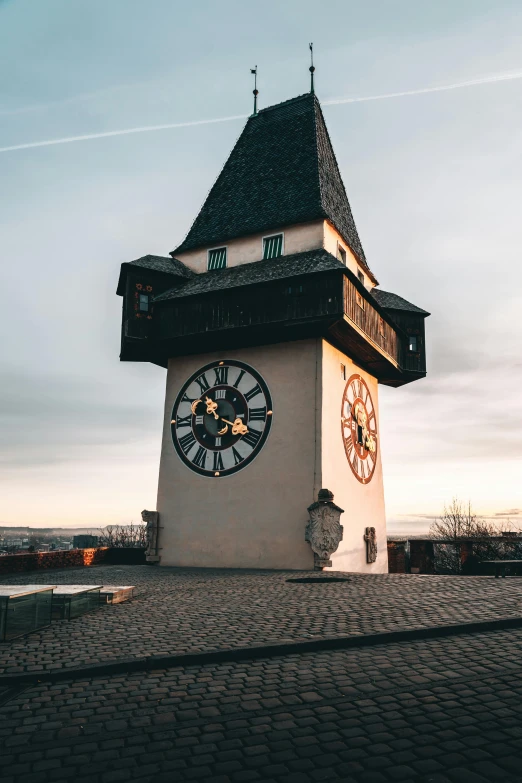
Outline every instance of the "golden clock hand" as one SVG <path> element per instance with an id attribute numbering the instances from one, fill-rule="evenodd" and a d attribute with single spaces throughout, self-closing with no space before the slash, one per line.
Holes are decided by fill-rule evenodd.
<path id="1" fill-rule="evenodd" d="M 212 415 L 213 415 L 216 420 L 220 418 L 219 417 L 216 413 L 218 406 L 217 402 L 213 401 L 208 395 L 205 399 L 205 402 L 207 406 L 207 414 Z"/>
<path id="2" fill-rule="evenodd" d="M 232 426 L 232 434 L 235 435 L 239 434 L 242 435 L 246 434 L 248 431 L 247 425 L 244 425 L 240 418 L 236 418 L 234 422 L 231 422 L 221 417 L 223 421 L 227 424 Z"/>
<path id="3" fill-rule="evenodd" d="M 201 399 L 197 399 L 192 402 L 191 407 L 192 414 L 195 415 L 197 406 L 201 401 Z"/>
<path id="4" fill-rule="evenodd" d="M 218 435 L 221 435 L 219 436 L 226 434 L 226 433 L 228 430 L 228 424 L 225 424 L 225 427 L 221 430 L 218 431 Z"/>

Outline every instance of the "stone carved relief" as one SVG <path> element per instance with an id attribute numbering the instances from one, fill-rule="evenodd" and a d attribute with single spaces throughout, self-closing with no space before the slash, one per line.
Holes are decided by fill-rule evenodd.
<path id="1" fill-rule="evenodd" d="M 364 538 L 366 545 L 367 563 L 372 563 L 376 562 L 378 549 L 377 550 L 376 532 L 375 527 L 366 527 L 365 532 Z"/>
<path id="2" fill-rule="evenodd" d="M 141 513 L 142 519 L 146 524 L 146 560 L 149 562 L 159 562 L 158 547 L 159 519 L 159 512 L 144 510 Z"/>
<path id="3" fill-rule="evenodd" d="M 321 489 L 318 494 L 318 501 L 308 506 L 309 518 L 305 533 L 305 539 L 310 545 L 314 553 L 314 570 L 321 570 L 332 565 L 330 557 L 332 553 L 336 551 L 343 536 L 343 527 L 340 523 L 340 515 L 344 513 L 342 509 L 333 503 L 333 493 L 326 489 Z"/>

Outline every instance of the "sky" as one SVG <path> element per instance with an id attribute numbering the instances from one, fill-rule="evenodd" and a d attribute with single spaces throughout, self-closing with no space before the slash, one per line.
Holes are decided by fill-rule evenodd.
<path id="1" fill-rule="evenodd" d="M 476 511 L 509 527 L 522 525 L 522 359 L 519 318 L 522 307 L 522 219 L 522 7 L 517 0 L 395 0 L 331 0 L 199 1 L 157 0 L 0 0 L 0 255 L 3 277 L 0 406 L 0 525 L 78 526 L 139 521 L 142 508 L 155 508 L 166 371 L 155 366 L 118 362 L 122 302 L 115 294 L 120 264 L 148 253 L 166 255 L 183 238 L 251 112 L 251 67 L 259 66 L 260 108 L 308 91 L 308 42 L 314 41 L 317 89 L 368 262 L 385 290 L 394 291 L 432 313 L 427 322 L 428 378 L 400 389 L 380 388 L 381 442 L 389 533 L 422 533 L 453 497 L 470 500 Z"/>

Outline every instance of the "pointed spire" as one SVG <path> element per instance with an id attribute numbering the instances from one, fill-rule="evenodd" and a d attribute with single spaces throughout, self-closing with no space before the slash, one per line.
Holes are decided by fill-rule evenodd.
<path id="1" fill-rule="evenodd" d="M 310 91 L 313 95 L 315 91 L 314 88 L 314 76 L 315 68 L 313 62 L 313 43 L 309 43 L 310 54 L 311 60 L 311 64 L 309 69 L 311 76 L 311 87 Z"/>
<path id="2" fill-rule="evenodd" d="M 254 88 L 253 92 L 254 98 L 254 107 L 253 114 L 250 116 L 254 117 L 257 116 L 258 112 L 257 107 L 257 99 L 258 95 L 257 84 L 257 64 L 254 69 L 251 69 L 251 74 L 255 75 L 254 76 Z"/>

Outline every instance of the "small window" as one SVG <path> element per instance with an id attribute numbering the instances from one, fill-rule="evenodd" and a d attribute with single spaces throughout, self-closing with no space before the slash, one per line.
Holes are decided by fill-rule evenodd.
<path id="1" fill-rule="evenodd" d="M 346 380 L 346 367 L 345 365 L 341 363 L 340 366 L 340 372 L 341 378 L 342 380 Z"/>
<path id="2" fill-rule="evenodd" d="M 409 351 L 412 352 L 417 352 L 418 348 L 418 339 L 416 335 L 410 335 L 409 338 Z"/>
<path id="3" fill-rule="evenodd" d="M 208 270 L 214 270 L 219 269 L 226 268 L 227 264 L 227 250 L 226 246 L 221 248 L 213 249 L 208 251 Z"/>
<path id="4" fill-rule="evenodd" d="M 139 308 L 140 312 L 148 312 L 149 308 L 149 295 L 140 293 L 139 298 Z"/>
<path id="5" fill-rule="evenodd" d="M 338 242 L 337 247 L 337 257 L 339 261 L 346 265 L 346 251 Z"/>
<path id="6" fill-rule="evenodd" d="M 360 292 L 356 291 L 356 302 L 358 306 L 362 309 L 364 309 L 364 301 L 363 297 Z"/>
<path id="7" fill-rule="evenodd" d="M 379 317 L 379 334 L 383 337 L 385 336 L 384 323 L 384 321 L 382 317 Z"/>
<path id="8" fill-rule="evenodd" d="M 364 285 L 365 281 L 365 278 L 363 273 L 358 269 L 357 275 L 360 282 Z"/>
<path id="9" fill-rule="evenodd" d="M 263 239 L 263 259 L 270 259 L 279 257 L 283 255 L 283 234 L 280 234 L 268 237 Z"/>
<path id="10" fill-rule="evenodd" d="M 294 286 L 288 286 L 286 289 L 286 293 L 289 295 L 295 295 L 302 294 L 303 292 L 303 286 L 301 285 L 298 285 Z"/>

